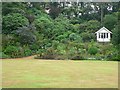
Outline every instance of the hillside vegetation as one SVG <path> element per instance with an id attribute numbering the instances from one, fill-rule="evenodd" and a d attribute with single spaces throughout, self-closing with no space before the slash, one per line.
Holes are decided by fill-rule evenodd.
<path id="1" fill-rule="evenodd" d="M 65 3 L 63 2 L 60 3 L 56 2 L 41 2 L 37 3 L 31 2 L 32 3 L 22 2 L 7 2 L 2 4 L 2 13 L 3 17 L 2 18 L 3 22 L 2 23 L 3 28 L 2 29 L 2 47 L 1 58 L 15 58 L 24 57 L 32 55 L 38 55 L 38 56 L 34 58 L 51 59 L 57 59 L 55 60 L 61 59 L 65 60 L 68 59 L 81 60 L 85 59 L 110 60 L 119 60 L 120 58 L 119 54 L 120 44 L 120 30 L 118 29 L 120 26 L 119 16 L 120 16 L 119 10 L 120 10 L 118 6 L 120 6 L 118 2 L 114 3 L 95 3 L 81 2 L 77 3 L 75 2 L 71 3 L 71 7 L 67 6 L 70 2 Z M 95 32 L 101 28 L 104 26 L 113 32 L 112 39 L 110 43 L 97 43 L 96 38 Z M 49 13 L 46 12 L 46 10 L 49 10 Z"/>

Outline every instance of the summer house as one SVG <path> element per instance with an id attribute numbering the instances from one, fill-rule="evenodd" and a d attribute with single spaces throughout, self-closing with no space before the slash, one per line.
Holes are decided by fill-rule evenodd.
<path id="1" fill-rule="evenodd" d="M 107 29 L 108 28 L 103 27 L 102 28 L 97 31 L 98 32 L 95 32 L 97 36 L 97 41 L 100 42 L 110 42 L 111 38 L 111 36 L 112 32 Z"/>

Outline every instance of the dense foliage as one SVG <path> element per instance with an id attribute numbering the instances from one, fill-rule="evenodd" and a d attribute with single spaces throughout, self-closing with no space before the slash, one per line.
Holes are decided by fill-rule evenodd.
<path id="1" fill-rule="evenodd" d="M 118 47 L 120 46 L 119 39 L 119 24 L 118 17 L 120 17 L 119 12 L 118 13 L 119 9 L 116 5 L 119 3 L 92 3 L 78 2 L 80 3 L 74 2 L 66 2 L 68 3 L 60 2 L 61 3 L 55 2 L 47 2 L 43 3 L 41 2 L 37 3 L 31 2 L 32 3 L 23 2 L 25 3 L 19 2 L 15 3 L 11 2 L 7 2 L 2 4 L 3 14 L 2 20 L 3 18 L 2 27 L 3 25 L 2 32 L 2 58 L 14 58 L 28 56 L 36 54 L 38 55 L 38 56 L 34 58 L 53 59 L 72 59 L 76 60 L 91 59 L 98 59 L 103 60 L 101 59 L 110 60 L 118 60 L 120 59 L 118 53 L 119 52 Z M 111 43 L 105 43 L 105 44 L 97 42 L 95 32 L 100 29 L 103 25 L 113 32 L 113 39 Z"/>

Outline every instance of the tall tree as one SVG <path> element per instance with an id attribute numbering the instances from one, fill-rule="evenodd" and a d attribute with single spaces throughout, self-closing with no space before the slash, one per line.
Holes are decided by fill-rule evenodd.
<path id="1" fill-rule="evenodd" d="M 103 13 L 104 15 L 103 8 L 103 4 L 102 1 L 100 6 L 101 6 L 100 10 L 101 8 L 101 26 L 103 26 Z"/>
<path id="2" fill-rule="evenodd" d="M 118 60 L 120 60 L 120 10 L 119 8 L 118 17 L 118 22 L 113 32 L 113 43 L 115 46 L 118 52 L 117 57 Z"/>

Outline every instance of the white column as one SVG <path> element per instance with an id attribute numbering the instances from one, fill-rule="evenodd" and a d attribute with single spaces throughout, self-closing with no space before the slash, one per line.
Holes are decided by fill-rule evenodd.
<path id="1" fill-rule="evenodd" d="M 101 37 L 101 33 L 99 33 L 100 35 L 100 39 Z"/>
<path id="2" fill-rule="evenodd" d="M 99 33 L 97 33 L 97 41 L 99 38 Z"/>
<path id="3" fill-rule="evenodd" d="M 110 33 L 108 33 L 108 39 L 110 39 Z"/>

